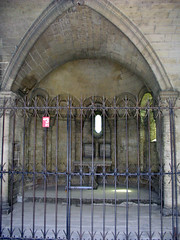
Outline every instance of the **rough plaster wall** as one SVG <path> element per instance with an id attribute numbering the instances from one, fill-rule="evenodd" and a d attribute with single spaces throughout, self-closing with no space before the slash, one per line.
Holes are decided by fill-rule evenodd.
<path id="1" fill-rule="evenodd" d="M 120 95 L 121 93 L 128 92 L 138 96 L 139 92 L 144 86 L 143 82 L 134 74 L 123 67 L 119 64 L 114 62 L 103 59 L 93 59 L 89 60 L 83 60 L 73 61 L 61 66 L 51 73 L 41 81 L 37 88 L 41 88 L 46 90 L 51 97 L 54 97 L 60 94 L 70 94 L 75 97 L 80 99 L 82 97 L 99 96 L 112 97 Z"/>

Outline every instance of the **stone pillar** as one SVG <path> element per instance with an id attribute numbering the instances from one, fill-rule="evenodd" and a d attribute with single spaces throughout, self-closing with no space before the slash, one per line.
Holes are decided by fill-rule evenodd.
<path id="1" fill-rule="evenodd" d="M 162 149 L 162 153 L 164 168 L 164 172 L 170 174 L 165 174 L 163 180 L 164 178 L 164 215 L 168 215 L 172 214 L 172 209 L 173 205 L 172 200 L 172 196 L 174 193 L 174 208 L 175 206 L 175 184 L 177 184 L 177 178 L 176 180 L 173 174 L 173 179 L 172 178 L 172 174 L 169 173 L 174 172 L 175 172 L 174 150 L 173 141 L 173 132 L 172 134 L 173 128 L 173 122 L 170 120 L 169 101 L 173 107 L 173 105 L 176 106 L 176 101 L 178 97 L 178 92 L 172 91 L 161 91 L 160 94 L 161 106 L 167 108 L 162 110 L 163 114 L 162 131 Z M 175 139 L 179 134 L 180 136 L 180 133 L 176 131 L 175 135 Z M 179 187 L 177 190 L 177 194 L 179 195 Z M 175 119 L 175 125 L 177 121 L 179 120 Z M 177 148 L 178 147 L 176 142 L 176 150 Z M 172 189 L 172 187 L 174 183 L 174 187 Z M 172 185 L 172 180 L 173 180 L 173 184 Z"/>
<path id="2" fill-rule="evenodd" d="M 10 135 L 11 131 L 10 126 L 11 126 L 10 119 L 10 109 L 6 109 L 3 115 L 3 109 L 0 109 L 1 115 L 2 115 L 0 119 L 0 163 L 3 163 L 3 170 L 9 171 L 9 162 L 11 157 L 12 147 Z M 8 213 L 10 209 L 9 204 L 9 177 L 7 173 L 3 173 L 2 190 L 2 209 L 3 213 Z M 15 94 L 11 92 L 1 92 L 0 95 L 0 107 L 4 107 L 4 99 L 6 103 L 5 107 L 6 106 L 7 107 L 11 105 L 11 104 L 15 98 Z M 3 121 L 4 123 L 4 128 L 3 125 Z"/>

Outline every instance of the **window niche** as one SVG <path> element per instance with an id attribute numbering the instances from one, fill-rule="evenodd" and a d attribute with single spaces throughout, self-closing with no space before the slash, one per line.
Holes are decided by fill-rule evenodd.
<path id="1" fill-rule="evenodd" d="M 96 114 L 98 115 L 95 115 L 95 129 L 94 129 L 97 134 L 100 134 L 102 131 L 102 116 L 100 114 Z"/>
<path id="2" fill-rule="evenodd" d="M 152 171 L 158 171 L 158 163 L 157 158 L 158 160 L 156 133 L 156 120 L 152 109 L 148 109 L 150 110 L 148 112 L 145 108 L 148 106 L 152 106 L 153 102 L 153 98 L 151 94 L 149 93 L 145 93 L 141 101 L 141 105 L 140 105 L 142 109 L 140 111 L 140 156 L 142 165 L 141 166 L 143 171 L 147 171 L 149 167 L 149 157 Z"/>
<path id="3" fill-rule="evenodd" d="M 83 160 L 86 161 L 91 161 L 92 157 L 93 157 L 95 162 L 102 163 L 104 156 L 106 160 L 110 161 L 111 159 L 111 127 L 106 114 L 103 114 L 103 110 L 97 110 L 97 109 L 93 112 L 89 111 L 84 121 L 83 128 Z M 101 106 L 98 102 L 97 107 Z M 93 141 L 93 146 L 92 144 Z"/>
<path id="4" fill-rule="evenodd" d="M 101 137 L 103 134 L 103 126 L 104 128 L 103 124 L 103 120 L 102 113 L 100 112 L 96 112 L 93 119 L 93 129 L 94 137 L 97 138 Z"/>

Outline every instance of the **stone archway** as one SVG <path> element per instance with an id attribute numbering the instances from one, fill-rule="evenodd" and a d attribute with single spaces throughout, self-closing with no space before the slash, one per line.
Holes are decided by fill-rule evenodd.
<path id="1" fill-rule="evenodd" d="M 81 1 L 69 1 L 53 1 L 49 6 L 36 21 L 26 34 L 19 46 L 10 63 L 4 75 L 2 86 L 2 90 L 6 91 L 11 90 L 12 85 L 17 76 L 30 50 L 38 39 L 43 33 L 55 20 L 59 16 L 63 16 L 64 12 L 68 11 L 71 9 L 82 6 L 86 6 L 99 14 L 105 18 L 114 25 L 126 36 L 137 51 L 141 55 L 145 62 L 144 65 L 146 67 L 146 71 L 149 71 L 149 80 L 145 80 L 151 82 L 151 90 L 156 94 L 160 90 L 172 89 L 172 86 L 164 69 L 154 50 L 140 31 L 124 14 L 108 1 L 103 0 L 101 1 L 94 0 L 92 1 L 87 0 Z M 119 56 L 111 54 L 113 55 L 109 56 L 117 61 L 119 60 Z M 92 53 L 91 58 L 93 54 L 96 58 L 96 53 Z M 71 59 L 67 59 L 68 62 Z M 26 81 L 30 81 L 27 78 Z"/>
<path id="2" fill-rule="evenodd" d="M 143 81 L 146 88 L 150 89 L 155 96 L 162 90 L 172 90 L 173 88 L 163 67 L 155 52 L 146 39 L 136 26 L 124 15 L 109 2 L 104 0 L 100 1 L 95 0 L 73 1 L 68 0 L 66 1 L 54 1 L 49 6 L 37 20 L 32 27 L 27 33 L 13 57 L 5 74 L 2 85 L 2 91 L 12 91 L 18 93 L 26 94 L 31 93 L 36 90 L 37 85 L 50 73 L 62 65 L 73 60 L 100 59 L 106 59 L 120 63 Z M 48 63 L 53 61 L 55 54 L 61 46 L 61 35 L 57 39 L 55 34 L 49 35 L 50 41 L 43 41 L 45 35 L 57 24 L 64 25 L 61 21 L 66 14 L 70 13 L 74 16 L 82 12 L 82 9 L 93 15 L 91 20 L 95 19 L 103 22 L 104 26 L 109 30 L 108 34 L 102 35 L 98 33 L 97 29 L 101 33 L 104 31 L 97 24 L 96 29 L 91 39 L 93 43 L 91 48 L 82 47 L 82 43 L 88 39 L 81 36 L 78 40 L 77 30 L 81 22 L 80 20 L 76 26 L 71 23 L 75 30 L 76 34 L 73 40 L 77 40 L 77 47 L 74 45 L 75 41 L 70 42 L 70 48 L 65 40 L 65 49 L 56 57 L 52 66 Z M 42 54 L 40 50 L 36 51 L 40 46 L 42 51 L 49 58 L 49 62 L 46 57 Z M 64 32 L 66 41 L 70 36 Z M 168 194 L 169 189 L 167 189 L 167 198 L 171 199 Z M 66 25 L 66 27 L 70 26 L 69 21 Z M 41 63 L 39 68 L 35 66 Z M 106 40 L 104 47 L 102 44 Z M 50 39 L 53 38 L 54 42 Z"/>

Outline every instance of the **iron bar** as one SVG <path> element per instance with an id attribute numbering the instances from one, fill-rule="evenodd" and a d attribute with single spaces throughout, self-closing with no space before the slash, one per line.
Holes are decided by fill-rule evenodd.
<path id="1" fill-rule="evenodd" d="M 70 240 L 71 234 L 71 229 L 70 224 L 71 218 L 70 220 L 71 214 L 71 195 L 70 191 L 71 185 L 71 151 L 71 99 L 68 100 L 67 117 L 67 217 L 66 236 L 68 240 Z"/>
<path id="2" fill-rule="evenodd" d="M 58 149 L 59 133 L 58 135 L 59 126 L 58 109 L 58 98 L 57 96 L 57 100 L 56 104 L 57 108 L 56 113 L 56 153 L 55 170 L 56 173 L 55 178 L 55 231 L 54 233 L 55 235 L 56 240 L 58 236 L 58 225 L 57 227 L 58 223 L 57 224 L 58 220 L 58 173 L 57 175 L 58 169 Z"/>
<path id="3" fill-rule="evenodd" d="M 149 239 L 151 240 L 152 238 L 152 218 L 151 220 L 152 216 L 151 218 L 152 212 L 152 208 L 151 203 L 152 199 L 151 186 L 151 179 L 152 181 L 151 176 L 151 151 L 150 147 L 151 149 L 150 142 L 151 144 L 150 125 L 150 108 L 149 110 L 150 104 L 150 100 L 148 100 L 147 115 L 148 133 L 147 131 L 148 139 L 148 161 L 149 177 Z"/>
<path id="4" fill-rule="evenodd" d="M 7 107 L 0 107 L 1 110 L 28 110 L 26 111 L 35 110 L 52 110 L 56 110 L 57 108 L 56 106 L 22 106 L 24 107 L 18 106 L 9 106 Z M 120 110 L 145 110 L 148 108 L 146 107 L 137 107 L 125 106 L 127 107 L 121 106 L 116 106 L 118 107 L 110 106 L 105 106 L 105 110 L 115 110 L 113 109 Z M 154 106 L 150 106 L 149 109 L 154 111 L 159 109 L 159 107 Z M 58 110 L 67 110 L 67 107 L 65 106 L 59 106 L 58 105 Z M 85 107 L 84 105 L 82 108 L 84 110 L 92 110 L 93 107 L 89 106 Z M 70 106 L 71 110 L 76 110 L 81 109 L 77 106 Z M 96 106 L 95 105 L 94 110 L 102 110 L 102 107 L 100 106 Z M 160 107 L 161 110 L 169 110 L 169 107 Z M 174 106 L 173 109 L 176 110 L 180 109 L 180 107 L 178 107 Z"/>
<path id="5" fill-rule="evenodd" d="M 47 234 L 46 225 L 46 218 L 47 206 L 46 202 L 47 198 L 47 173 L 46 175 L 47 171 L 47 129 L 45 126 L 44 131 L 44 166 L 43 164 L 44 170 L 44 177 L 43 175 L 44 179 L 44 222 L 43 237 L 46 238 L 46 232 Z"/>
<path id="6" fill-rule="evenodd" d="M 82 108 L 83 104 L 82 99 L 81 97 L 81 102 L 80 117 L 80 188 L 81 186 L 80 190 L 81 188 L 80 195 L 80 240 L 82 240 L 82 234 L 83 236 L 82 229 L 82 189 L 83 185 L 82 187 L 83 176 L 82 174 L 83 170 L 82 166 L 83 156 L 83 122 L 82 118 L 83 112 Z"/>
<path id="7" fill-rule="evenodd" d="M 1 182 L 0 195 L 1 193 L 0 198 L 0 236 L 2 236 L 3 229 L 2 226 L 2 216 L 3 210 L 2 212 L 3 202 L 3 190 L 2 192 L 3 184 L 3 178 L 4 174 L 3 176 L 4 162 L 4 140 L 5 128 L 4 130 L 5 126 L 5 110 L 3 110 L 2 119 L 2 128 L 1 135 L 2 133 L 1 139 L 2 137 L 1 144 Z M 5 100 L 3 104 L 4 106 L 5 104 Z"/>
<path id="8" fill-rule="evenodd" d="M 178 187 L 177 182 L 178 184 L 177 173 L 177 166 L 176 149 L 176 138 L 175 133 L 176 135 L 175 127 L 174 110 L 172 106 L 172 125 L 173 137 L 172 142 L 173 140 L 173 151 L 174 157 L 173 155 L 174 159 L 174 171 L 175 177 L 174 175 L 175 181 L 175 204 L 176 214 L 175 212 L 176 216 L 176 225 L 175 236 L 177 239 L 179 235 L 178 214 Z"/>
<path id="9" fill-rule="evenodd" d="M 105 107 L 105 100 L 103 96 L 103 126 L 102 124 L 103 128 L 103 236 L 102 234 L 103 240 L 105 240 L 106 234 L 106 224 L 105 220 L 106 208 L 106 196 L 105 192 L 106 188 L 106 165 L 105 167 L 106 162 L 105 149 L 106 151 L 105 146 L 105 142 L 106 134 L 105 136 L 106 125 L 105 120 L 106 122 L 105 115 L 106 113 L 104 109 Z"/>
<path id="10" fill-rule="evenodd" d="M 10 235 L 12 238 L 13 230 L 13 192 L 14 188 L 13 190 L 14 180 L 14 172 L 13 174 L 14 168 L 14 151 L 15 135 L 15 111 L 13 111 L 13 115 L 12 126 L 13 126 L 12 133 L 12 153 L 11 166 L 12 174 L 10 176 L 10 193 L 11 193 L 10 197 L 11 195 L 10 199 L 11 198 L 10 202 L 11 206 L 10 204 L 11 214 L 11 220 Z M 7 118 L 8 117 L 9 122 L 10 120 L 10 113 L 9 111 Z M 21 236 L 22 237 L 23 237 L 22 233 Z"/>
<path id="11" fill-rule="evenodd" d="M 159 138 L 160 154 L 159 153 L 160 161 L 160 177 L 159 175 L 160 179 L 160 210 L 161 216 L 160 214 L 161 228 L 161 232 L 160 234 L 161 240 L 163 240 L 164 233 L 163 232 L 163 174 L 164 176 L 163 169 L 163 162 L 162 145 L 162 115 L 159 111 L 158 113 L 158 128 Z"/>
<path id="12" fill-rule="evenodd" d="M 108 173 L 106 172 L 105 176 L 127 176 L 132 177 L 130 176 L 138 177 L 138 175 L 141 176 L 150 176 L 148 175 L 155 176 L 161 176 L 162 173 L 164 177 L 166 175 L 170 176 L 174 174 L 170 172 L 163 172 L 165 173 L 157 172 L 158 173 L 153 172 L 149 173 L 150 172 L 139 172 L 141 173 L 135 172 L 137 173 L 132 172 L 128 171 L 130 172 L 125 172 L 119 173 L 121 172 L 113 173 Z M 32 175 L 35 173 L 32 171 L 25 171 L 23 172 L 18 170 L 10 171 L 3 170 L 1 173 L 6 174 L 6 173 L 9 174 L 13 173 L 14 175 L 17 174 L 17 175 L 25 173 L 23 174 L 27 175 Z M 47 170 L 46 175 L 48 176 L 52 175 L 54 176 L 57 174 L 54 172 L 48 172 Z M 44 171 L 36 171 L 35 174 L 38 175 L 42 176 L 44 173 Z M 76 173 L 72 172 L 68 175 L 75 176 L 80 176 L 80 173 Z M 60 176 L 67 175 L 67 173 L 62 172 L 58 172 L 57 175 Z M 91 176 L 92 174 L 88 172 L 87 173 L 83 172 L 82 175 L 85 176 Z M 103 176 L 103 173 L 94 173 L 94 176 Z M 178 172 L 177 170 L 177 174 L 180 174 L 179 170 Z"/>
<path id="13" fill-rule="evenodd" d="M 70 108 L 69 112 L 70 110 L 69 115 L 70 115 L 69 118 L 69 172 L 70 174 L 72 170 L 71 167 L 71 154 L 72 148 L 71 150 L 72 145 L 71 147 L 72 137 L 71 139 L 72 135 L 72 108 L 71 110 L 72 104 L 72 100 L 70 97 Z M 71 191 L 69 191 L 69 213 L 68 212 L 69 216 L 69 240 L 70 240 L 71 236 Z M 69 190 L 71 189 L 71 173 L 69 176 Z"/>
<path id="14" fill-rule="evenodd" d="M 67 240 L 71 239 L 70 238 L 69 227 L 69 190 L 70 192 L 69 186 L 70 188 L 69 183 L 69 100 L 68 98 L 67 107 L 67 171 L 66 169 L 67 173 L 67 184 L 66 182 L 67 186 L 67 203 L 66 218 L 66 236 Z"/>
<path id="15" fill-rule="evenodd" d="M 33 178 L 33 222 L 32 233 L 32 237 L 35 238 L 35 231 L 36 233 L 35 224 L 35 218 L 36 210 L 35 212 L 36 208 L 35 204 L 36 188 L 36 173 L 35 175 L 36 171 L 36 139 L 37 135 L 36 137 L 37 129 L 37 114 L 35 110 L 34 115 L 34 139 L 33 154 L 33 173 L 34 171 Z"/>
<path id="16" fill-rule="evenodd" d="M 94 112 L 94 108 L 93 110 L 94 104 L 94 97 L 92 100 L 92 108 L 91 112 L 92 118 L 91 117 L 92 125 L 91 133 L 92 147 L 91 158 L 92 162 L 91 169 L 91 188 L 92 186 L 91 195 L 91 232 L 90 237 L 91 235 L 91 240 L 94 240 L 94 223 L 93 225 L 94 217 L 94 190 L 93 192 L 94 184 L 94 116 L 95 118 Z"/>
<path id="17" fill-rule="evenodd" d="M 129 218 L 129 208 L 128 204 L 129 198 L 128 190 L 129 186 L 129 157 L 128 153 L 129 155 L 128 146 L 129 148 L 128 143 L 128 109 L 126 109 L 125 112 L 125 131 L 126 135 L 125 139 L 126 143 L 126 158 L 125 156 L 126 160 L 126 235 L 125 233 L 126 237 L 126 240 L 128 240 L 129 236 L 129 224 L 128 226 Z M 127 97 L 125 100 L 125 106 L 127 106 Z"/>
<path id="18" fill-rule="evenodd" d="M 118 235 L 117 232 L 117 114 L 115 109 L 114 111 L 114 185 L 115 189 L 114 198 L 115 202 L 114 211 L 114 240 L 116 240 Z M 114 97 L 114 107 L 116 107 L 116 100 Z"/>
<path id="19" fill-rule="evenodd" d="M 70 188 L 68 189 L 73 190 L 90 190 L 94 189 L 90 186 L 70 186 Z"/>
<path id="20" fill-rule="evenodd" d="M 137 216 L 138 220 L 138 229 L 137 234 L 138 240 L 140 240 L 140 138 L 139 134 L 140 136 L 139 127 L 139 120 L 140 120 L 139 118 L 140 114 L 139 110 L 136 110 L 136 123 L 137 139 L 137 164 L 138 162 L 137 167 L 137 174 L 138 172 L 137 179 L 137 188 L 138 204 L 137 208 L 138 214 Z"/>
<path id="21" fill-rule="evenodd" d="M 44 127 L 44 164 L 43 166 L 44 170 L 43 168 L 44 174 L 43 173 L 44 183 L 44 228 L 42 232 L 43 233 L 43 237 L 46 238 L 48 230 L 47 232 L 47 225 L 46 227 L 47 223 L 47 140 L 48 134 L 47 136 L 48 132 L 47 127 Z M 45 105 L 47 106 L 48 104 L 48 100 L 46 97 Z M 45 111 L 45 116 L 48 116 L 48 110 Z"/>
<path id="22" fill-rule="evenodd" d="M 172 111 L 172 104 L 170 99 L 169 102 L 169 115 L 170 131 L 170 138 L 171 154 L 171 180 L 172 186 L 171 184 L 172 191 L 171 189 L 172 195 L 172 200 L 171 198 L 172 202 L 172 234 L 173 240 L 176 240 L 174 234 L 175 225 L 174 222 L 174 214 L 175 216 L 174 207 L 174 161 L 173 156 L 174 158 L 173 147 L 173 128 Z"/>

